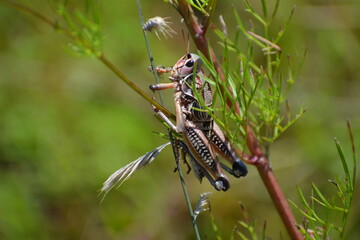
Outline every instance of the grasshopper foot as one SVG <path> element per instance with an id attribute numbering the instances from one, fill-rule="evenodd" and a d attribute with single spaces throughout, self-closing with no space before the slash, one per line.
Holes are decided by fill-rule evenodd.
<path id="1" fill-rule="evenodd" d="M 243 177 L 247 175 L 248 171 L 247 168 L 244 163 L 240 160 L 237 160 L 233 163 L 232 170 L 234 176 L 240 178 L 238 177 Z"/>
<path id="2" fill-rule="evenodd" d="M 215 182 L 215 186 L 216 190 L 221 191 L 221 190 L 223 191 L 227 191 L 229 189 L 230 185 L 228 180 L 224 175 L 223 177 L 219 177 Z"/>

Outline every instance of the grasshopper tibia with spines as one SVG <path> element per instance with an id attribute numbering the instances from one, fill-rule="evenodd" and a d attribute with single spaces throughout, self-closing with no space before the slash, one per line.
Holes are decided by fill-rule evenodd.
<path id="1" fill-rule="evenodd" d="M 206 111 L 199 111 L 202 107 L 194 94 L 192 86 L 195 86 L 206 106 L 211 107 L 212 103 L 212 92 L 209 84 L 200 77 L 204 75 L 201 65 L 201 61 L 198 55 L 189 53 L 184 56 L 172 67 L 170 79 L 172 83 L 163 83 L 151 85 L 150 89 L 154 91 L 174 88 L 174 101 L 176 113 L 176 126 L 162 112 L 155 108 L 153 109 L 173 130 L 182 135 L 184 141 L 180 141 L 184 152 L 188 155 L 193 166 L 195 174 L 200 181 L 205 176 L 216 190 L 221 190 L 226 191 L 230 186 L 229 181 L 222 168 L 231 174 L 236 177 L 246 176 L 247 172 L 246 166 L 240 159 L 224 134 Z M 225 165 L 219 162 L 216 153 L 225 158 L 232 165 L 232 169 Z"/>
<path id="2" fill-rule="evenodd" d="M 220 190 L 225 188 L 229 188 L 228 183 L 228 181 L 226 177 L 223 179 L 221 178 L 216 181 L 212 178 L 210 174 L 203 168 L 193 156 L 189 149 L 185 143 L 179 140 L 178 142 L 182 150 L 183 154 L 184 157 L 188 156 L 193 170 L 193 172 L 197 179 L 201 182 L 203 177 L 206 177 L 210 183 L 215 189 Z"/>

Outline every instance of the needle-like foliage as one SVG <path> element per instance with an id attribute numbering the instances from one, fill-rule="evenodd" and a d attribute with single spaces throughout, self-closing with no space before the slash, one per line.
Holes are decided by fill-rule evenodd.
<path id="1" fill-rule="evenodd" d="M 348 127 L 352 149 L 352 167 L 353 171 L 350 171 L 348 160 L 346 158 L 339 141 L 335 138 L 335 145 L 337 149 L 342 166 L 344 176 L 342 177 L 337 176 L 335 180 L 329 180 L 329 183 L 335 185 L 336 193 L 332 196 L 328 196 L 321 191 L 313 182 L 311 186 L 311 196 L 308 200 L 304 195 L 303 191 L 298 186 L 298 194 L 300 198 L 302 207 L 298 204 L 291 202 L 300 213 L 304 216 L 303 223 L 299 227 L 299 228 L 306 239 L 345 239 L 345 233 L 347 221 L 350 213 L 352 200 L 354 195 L 357 167 L 357 161 L 355 149 L 355 145 L 350 124 L 348 121 Z"/>
<path id="2" fill-rule="evenodd" d="M 306 109 L 301 108 L 297 114 L 291 114 L 288 96 L 304 57 L 298 67 L 293 67 L 290 56 L 284 59 L 282 48 L 278 45 L 293 15 L 293 10 L 285 23 L 285 27 L 271 35 L 272 20 L 276 15 L 276 7 L 270 20 L 266 18 L 267 14 L 262 15 L 257 12 L 249 2 L 245 1 L 247 7 L 246 11 L 250 13 L 255 20 L 259 22 L 260 28 L 256 30 L 246 25 L 235 9 L 234 14 L 238 27 L 234 39 L 230 39 L 224 18 L 219 18 L 223 28 L 212 25 L 213 30 L 220 39 L 219 43 L 223 46 L 222 68 L 225 76 L 225 81 L 221 78 L 213 62 L 209 61 L 204 55 L 200 54 L 204 66 L 210 73 L 211 77 L 204 77 L 203 80 L 209 82 L 215 91 L 213 107 L 208 107 L 197 92 L 197 97 L 202 106 L 225 131 L 229 138 L 236 143 L 244 142 L 247 133 L 239 126 L 250 124 L 254 129 L 266 152 L 271 143 L 275 140 L 302 116 Z M 245 51 L 239 43 L 239 38 L 241 34 L 248 39 Z M 238 104 L 240 109 L 240 116 L 236 111 L 235 105 Z M 263 53 L 260 58 L 254 53 L 257 51 Z M 263 5 L 264 10 L 268 7 Z"/>

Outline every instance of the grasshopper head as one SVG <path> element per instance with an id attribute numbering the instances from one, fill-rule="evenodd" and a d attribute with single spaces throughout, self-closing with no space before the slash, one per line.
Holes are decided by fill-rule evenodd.
<path id="1" fill-rule="evenodd" d="M 172 75 L 173 79 L 178 79 L 183 78 L 194 72 L 194 68 L 196 68 L 197 73 L 201 68 L 201 60 L 199 56 L 195 54 L 189 53 L 185 55 L 173 66 L 173 70 Z"/>

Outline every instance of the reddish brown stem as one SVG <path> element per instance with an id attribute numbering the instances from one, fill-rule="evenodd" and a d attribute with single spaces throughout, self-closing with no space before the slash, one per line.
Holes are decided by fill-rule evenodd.
<path id="1" fill-rule="evenodd" d="M 288 232 L 289 236 L 293 239 L 297 240 L 300 239 L 304 238 L 298 230 L 296 225 L 296 221 L 290 209 L 286 199 L 278 183 L 274 173 L 271 168 L 269 162 L 266 158 L 262 157 L 257 160 L 255 165 L 257 168 L 259 173 L 276 208 Z"/>
<path id="2" fill-rule="evenodd" d="M 291 239 L 298 240 L 304 239 L 297 228 L 295 219 L 288 205 L 285 197 L 280 187 L 270 166 L 268 159 L 266 159 L 255 135 L 251 128 L 248 124 L 241 125 L 246 132 L 246 139 L 248 148 L 252 156 L 248 156 L 244 154 L 240 154 L 246 162 L 255 165 L 279 213 Z M 189 4 L 184 0 L 179 0 L 178 3 L 177 9 L 184 19 L 195 43 L 197 47 L 207 59 L 212 61 L 219 76 L 222 81 L 225 81 L 225 76 L 217 59 L 212 49 L 208 45 L 205 35 L 206 30 L 203 29 L 193 12 Z M 236 113 L 240 116 L 241 115 L 239 103 L 236 103 L 235 108 Z M 233 107 L 231 101 L 228 101 L 227 104 L 229 108 Z"/>

